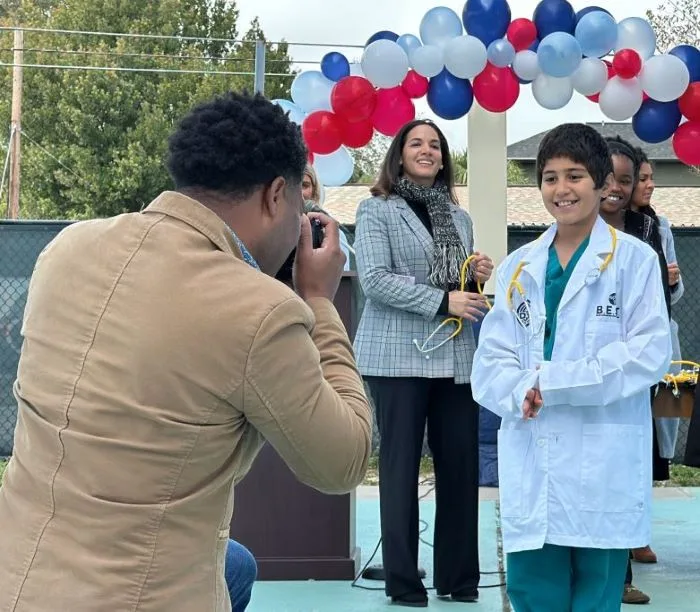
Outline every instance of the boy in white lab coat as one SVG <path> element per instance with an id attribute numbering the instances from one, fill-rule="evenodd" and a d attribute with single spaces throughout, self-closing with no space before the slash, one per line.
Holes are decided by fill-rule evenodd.
<path id="1" fill-rule="evenodd" d="M 498 449 L 503 544 L 507 557 L 507 590 L 515 612 L 607 612 L 620 609 L 628 550 L 650 542 L 652 420 L 649 390 L 667 371 L 671 354 L 670 332 L 657 256 L 646 244 L 607 225 L 597 213 L 613 168 L 606 142 L 594 129 L 578 123 L 556 127 L 542 141 L 536 163 L 543 203 L 556 222 L 539 239 L 515 251 L 499 266 L 495 304 L 483 322 L 471 377 L 475 400 L 502 417 Z"/>

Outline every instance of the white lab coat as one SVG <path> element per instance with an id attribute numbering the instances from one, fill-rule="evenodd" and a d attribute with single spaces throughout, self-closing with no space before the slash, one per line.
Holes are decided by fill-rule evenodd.
<path id="1" fill-rule="evenodd" d="M 505 552 L 540 549 L 544 544 L 611 549 L 641 547 L 650 543 L 650 511 L 652 476 L 652 423 L 649 388 L 666 374 L 671 354 L 669 326 L 657 256 L 650 247 L 631 236 L 617 231 L 617 248 L 609 265 L 601 274 L 599 268 L 613 245 L 608 226 L 600 217 L 594 226 L 589 245 L 581 257 L 567 285 L 559 307 L 552 362 L 542 360 L 545 316 L 544 287 L 549 248 L 557 230 L 553 225 L 541 238 L 512 253 L 499 267 L 495 305 L 483 321 L 471 376 L 474 400 L 503 418 L 498 440 L 498 455 L 503 542 Z M 507 306 L 505 292 L 517 266 L 522 260 L 527 262 L 518 278 L 530 303 L 530 329 L 537 335 L 530 341 Z M 538 387 L 545 403 L 537 419 L 523 421 L 521 409 L 527 389 Z M 514 291 L 513 308 L 527 319 L 522 300 Z"/>

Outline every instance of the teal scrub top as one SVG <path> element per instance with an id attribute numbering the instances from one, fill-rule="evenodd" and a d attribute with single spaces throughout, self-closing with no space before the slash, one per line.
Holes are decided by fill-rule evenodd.
<path id="1" fill-rule="evenodd" d="M 549 249 L 545 281 L 545 294 L 544 298 L 546 315 L 544 341 L 544 359 L 550 362 L 555 340 L 558 307 L 567 284 L 579 259 L 589 244 L 590 237 L 587 237 L 576 250 L 564 270 L 561 266 L 553 243 Z"/>

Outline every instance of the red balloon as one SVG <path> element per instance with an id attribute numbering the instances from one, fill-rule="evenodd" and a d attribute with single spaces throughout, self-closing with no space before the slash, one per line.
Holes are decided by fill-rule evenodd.
<path id="1" fill-rule="evenodd" d="M 693 166 L 700 165 L 700 122 L 696 121 L 689 121 L 680 125 L 673 137 L 673 148 L 679 160 L 688 165 Z"/>
<path id="2" fill-rule="evenodd" d="M 419 74 L 413 70 L 410 70 L 401 85 L 405 93 L 411 98 L 416 99 L 421 98 L 427 94 L 429 87 L 429 79 Z"/>
<path id="3" fill-rule="evenodd" d="M 518 18 L 511 22 L 507 30 L 506 37 L 514 47 L 516 52 L 528 49 L 535 41 L 538 35 L 536 25 L 530 19 L 524 18 Z"/>
<path id="4" fill-rule="evenodd" d="M 331 94 L 331 105 L 336 114 L 348 122 L 358 122 L 370 119 L 375 108 L 377 95 L 373 85 L 367 79 L 357 76 L 349 76 L 342 79 L 334 85 Z"/>
<path id="5" fill-rule="evenodd" d="M 327 111 L 317 111 L 308 115 L 304 120 L 302 127 L 302 133 L 308 149 L 314 153 L 323 155 L 332 153 L 341 147 L 343 139 L 343 122 L 334 114 Z"/>
<path id="6" fill-rule="evenodd" d="M 415 108 L 411 100 L 401 86 L 388 89 L 380 89 L 377 93 L 377 105 L 372 117 L 372 121 L 375 129 L 386 136 L 394 136 L 402 126 L 411 121 L 415 118 Z"/>
<path id="7" fill-rule="evenodd" d="M 513 106 L 519 97 L 520 83 L 510 67 L 500 68 L 488 63 L 486 67 L 473 81 L 473 92 L 478 103 L 485 109 L 491 112 L 498 113 L 505 112 Z"/>
<path id="8" fill-rule="evenodd" d="M 612 63 L 607 60 L 603 60 L 607 67 L 608 73 L 608 80 L 612 79 L 617 74 L 615 69 Z M 594 102 L 598 103 L 600 94 L 596 94 L 589 96 L 585 96 L 590 100 Z"/>
<path id="9" fill-rule="evenodd" d="M 638 53 L 632 49 L 621 49 L 615 53 L 613 60 L 613 67 L 617 75 L 623 79 L 632 79 L 640 74 L 642 67 L 642 60 Z"/>
<path id="10" fill-rule="evenodd" d="M 353 123 L 345 122 L 343 127 L 344 129 L 343 144 L 348 147 L 353 148 L 361 148 L 368 144 L 371 140 L 374 134 L 374 127 L 370 118 L 366 120 Z"/>
<path id="11" fill-rule="evenodd" d="M 700 82 L 692 82 L 689 86 L 685 93 L 678 100 L 680 110 L 685 117 L 691 121 L 700 121 Z"/>

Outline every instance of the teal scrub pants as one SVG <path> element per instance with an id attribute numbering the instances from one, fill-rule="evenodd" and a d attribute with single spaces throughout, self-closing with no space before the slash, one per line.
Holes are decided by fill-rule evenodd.
<path id="1" fill-rule="evenodd" d="M 507 554 L 507 592 L 514 612 L 616 612 L 620 610 L 629 551 L 625 549 L 615 549 L 611 550 L 564 547 L 545 544 L 542 549 Z"/>

